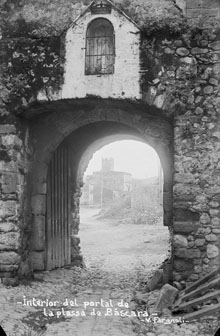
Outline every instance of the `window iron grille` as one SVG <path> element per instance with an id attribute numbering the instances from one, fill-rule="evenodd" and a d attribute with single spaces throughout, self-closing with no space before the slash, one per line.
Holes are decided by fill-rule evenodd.
<path id="1" fill-rule="evenodd" d="M 86 39 L 85 67 L 85 75 L 109 74 L 114 74 L 115 52 L 115 43 L 114 30 L 112 24 L 108 20 L 104 19 L 95 19 L 89 26 L 87 30 Z"/>

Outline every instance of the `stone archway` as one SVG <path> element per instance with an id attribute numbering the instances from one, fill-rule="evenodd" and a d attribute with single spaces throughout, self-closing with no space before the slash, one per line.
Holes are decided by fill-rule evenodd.
<path id="1" fill-rule="evenodd" d="M 95 142 L 108 136 L 117 135 L 125 135 L 138 138 L 152 146 L 156 151 L 160 158 L 164 173 L 164 225 L 172 227 L 172 173 L 173 169 L 172 146 L 172 124 L 171 120 L 165 119 L 160 116 L 157 110 L 153 110 L 140 104 L 126 102 L 107 100 L 86 99 L 84 100 L 70 100 L 54 102 L 50 104 L 44 105 L 37 109 L 30 111 L 33 115 L 30 122 L 31 126 L 31 137 L 33 150 L 28 191 L 28 198 L 30 199 L 29 210 L 32 220 L 32 230 L 30 261 L 34 270 L 45 270 L 45 224 L 47 184 L 47 174 L 48 166 L 54 151 L 63 142 L 69 146 L 71 154 L 71 164 L 72 192 L 74 195 L 72 205 L 72 210 L 73 216 L 71 220 L 72 251 L 77 251 L 77 242 L 74 237 L 78 230 L 78 213 L 80 190 L 80 166 L 83 155 L 90 145 Z"/>

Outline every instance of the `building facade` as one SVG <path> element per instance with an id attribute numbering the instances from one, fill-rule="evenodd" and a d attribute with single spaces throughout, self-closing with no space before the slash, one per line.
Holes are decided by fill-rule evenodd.
<path id="1" fill-rule="evenodd" d="M 85 183 L 82 189 L 81 205 L 98 206 L 102 207 L 109 204 L 113 201 L 127 195 L 131 192 L 132 186 L 132 175 L 126 172 L 116 171 L 114 169 L 114 161 L 112 157 L 108 159 L 102 159 L 102 167 L 100 171 L 96 171 L 91 175 L 87 175 L 86 178 Z"/>

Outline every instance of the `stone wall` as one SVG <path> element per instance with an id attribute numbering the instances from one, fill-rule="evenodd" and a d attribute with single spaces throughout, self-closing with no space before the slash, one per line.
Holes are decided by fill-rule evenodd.
<path id="1" fill-rule="evenodd" d="M 186 0 L 186 7 L 187 9 L 186 14 L 189 21 L 193 23 L 194 22 L 202 22 L 206 24 L 208 23 L 206 22 L 214 22 L 220 19 L 220 5 L 218 0 Z"/>
<path id="2" fill-rule="evenodd" d="M 219 105 L 220 101 L 219 80 L 219 55 L 220 46 L 218 33 L 203 31 L 191 37 L 186 49 L 176 49 L 177 53 L 188 53 L 184 66 L 188 67 L 188 63 L 194 64 L 194 75 L 190 82 L 191 92 L 186 102 L 184 113 L 175 118 L 174 134 L 175 152 L 174 197 L 174 231 L 176 235 L 174 239 L 176 260 L 174 266 L 175 271 L 174 277 L 177 281 L 181 280 L 181 284 L 185 285 L 184 280 L 191 282 L 211 271 L 215 266 L 219 265 L 219 237 L 220 209 L 219 198 L 220 194 L 219 165 L 219 134 L 220 126 Z"/>
<path id="3" fill-rule="evenodd" d="M 150 83 L 146 84 L 146 75 L 143 76 L 143 100 L 162 109 L 165 114 L 173 115 L 174 120 L 174 184 L 173 191 L 174 221 L 173 225 L 174 233 L 174 270 L 173 274 L 176 285 L 180 288 L 206 274 L 219 264 L 219 239 L 220 207 L 219 198 L 220 184 L 219 175 L 220 171 L 219 160 L 220 117 L 219 113 L 220 103 L 219 78 L 220 70 L 220 53 L 219 30 L 212 28 L 208 29 L 194 29 L 181 35 L 177 38 L 167 37 L 156 42 L 149 39 L 143 41 L 143 64 L 151 64 Z M 163 60 L 163 65 L 159 63 Z"/>
<path id="4" fill-rule="evenodd" d="M 24 192 L 28 167 L 27 162 L 27 155 L 24 144 L 24 138 L 25 134 L 21 134 L 16 128 L 15 124 L 9 123 L 9 122 L 0 126 L 0 188 L 1 192 L 0 199 L 0 258 L 1 262 L 0 269 L 0 278 L 2 278 L 3 283 L 7 285 L 16 284 L 17 282 L 20 265 L 23 269 L 22 272 L 26 273 L 27 269 L 22 262 L 26 257 L 24 247 L 27 243 L 23 237 L 24 219 L 25 199 Z"/>

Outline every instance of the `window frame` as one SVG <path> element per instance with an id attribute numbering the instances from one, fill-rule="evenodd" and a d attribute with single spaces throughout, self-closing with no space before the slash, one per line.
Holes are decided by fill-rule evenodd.
<path id="1" fill-rule="evenodd" d="M 106 75 L 110 75 L 114 74 L 115 68 L 115 32 L 114 27 L 110 20 L 107 19 L 102 17 L 98 17 L 89 22 L 87 26 L 85 40 L 85 72 L 84 72 L 86 76 L 91 76 L 96 75 L 101 76 Z M 90 54 L 92 49 L 88 49 L 88 40 L 97 39 L 95 40 L 102 39 L 108 39 L 109 37 L 110 43 L 108 44 L 112 43 L 112 52 L 108 53 L 103 53 L 101 50 L 101 53 L 96 55 Z M 106 21 L 107 27 L 111 27 L 112 31 L 112 35 L 96 36 L 88 36 L 89 30 L 94 24 L 99 21 Z M 113 61 L 109 61 L 107 70 L 103 70 L 103 59 L 101 62 L 101 69 L 99 70 L 94 70 L 94 65 L 92 66 L 91 67 L 89 59 L 90 61 L 93 57 L 97 63 L 98 57 L 105 57 L 104 60 L 108 59 L 106 58 L 111 56 L 112 60 Z M 106 49 L 107 42 L 105 41 L 103 45 Z"/>

